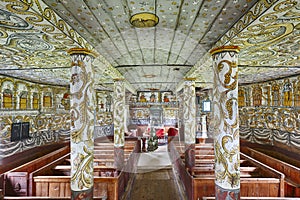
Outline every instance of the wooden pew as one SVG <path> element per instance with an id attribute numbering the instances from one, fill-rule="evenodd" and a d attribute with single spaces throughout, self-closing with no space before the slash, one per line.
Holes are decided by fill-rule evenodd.
<path id="1" fill-rule="evenodd" d="M 36 187 L 36 196 L 57 197 L 66 197 L 71 198 L 70 181 L 70 176 L 35 176 L 34 180 Z M 115 200 L 119 199 L 120 194 L 119 189 L 120 186 L 124 185 L 123 181 L 123 171 L 116 177 L 102 177 L 94 176 L 94 185 L 93 196 L 96 198 L 103 198 Z"/>
<path id="2" fill-rule="evenodd" d="M 283 186 L 284 174 L 281 173 L 251 158 L 246 155 L 241 154 L 241 159 L 242 163 L 241 170 L 241 177 L 240 181 L 241 185 L 241 196 L 269 196 L 280 197 L 284 196 L 284 188 Z M 194 177 L 185 169 L 184 162 L 183 150 L 182 146 L 176 147 L 176 143 L 173 143 L 174 147 L 170 146 L 170 156 L 175 166 L 175 170 L 179 172 L 180 178 L 183 182 L 187 193 L 188 199 L 196 199 L 201 198 L 207 196 L 215 196 L 215 181 L 212 159 L 206 159 L 208 163 L 202 162 L 198 162 L 202 159 L 198 160 L 201 156 L 196 157 L 196 165 L 194 171 Z"/>
<path id="3" fill-rule="evenodd" d="M 251 166 L 245 167 L 240 167 L 240 181 L 241 187 L 240 185 L 241 196 L 271 196 L 275 197 L 284 195 L 282 190 L 283 186 L 284 175 L 277 172 L 270 168 L 266 166 L 262 168 L 262 165 L 258 163 L 255 168 Z M 191 198 L 195 199 L 200 198 L 204 196 L 215 196 L 215 183 L 214 185 L 215 178 L 213 169 L 202 168 L 202 170 L 198 170 L 198 168 L 195 168 L 194 173 L 195 175 L 191 178 L 193 187 L 192 191 L 193 197 Z M 191 176 L 187 172 L 186 175 Z M 253 159 L 251 162 L 255 162 Z M 248 157 L 245 159 L 249 159 Z"/>
<path id="4" fill-rule="evenodd" d="M 130 178 L 130 174 L 125 171 L 117 171 L 113 166 L 114 160 L 113 145 L 110 143 L 103 143 L 98 142 L 96 146 L 101 146 L 101 151 L 97 150 L 94 156 L 94 163 L 98 163 L 94 167 L 94 197 L 97 198 L 119 199 L 125 191 L 125 187 L 127 183 Z M 35 189 L 35 195 L 38 196 L 63 197 L 70 197 L 71 193 L 70 188 L 70 170 L 71 168 L 69 159 L 66 159 L 69 164 L 58 164 L 54 162 L 50 164 L 46 167 L 34 173 L 33 178 Z M 124 156 L 126 160 L 125 167 L 129 167 L 132 168 L 136 166 L 137 160 L 136 152 L 139 148 L 135 146 L 137 143 L 133 141 L 128 142 L 128 144 L 125 140 L 125 148 L 132 149 L 131 154 L 128 149 Z"/>
<path id="5" fill-rule="evenodd" d="M 33 179 L 34 176 L 37 176 L 44 173 L 51 174 L 53 174 L 52 170 L 53 168 L 54 167 L 61 164 L 67 164 L 69 163 L 68 160 L 70 157 L 70 153 L 67 153 L 59 158 L 41 167 L 30 173 L 29 174 L 29 189 L 28 187 L 29 196 L 35 196 L 36 194 L 36 190 L 35 192 L 36 187 L 34 182 Z"/>
<path id="6" fill-rule="evenodd" d="M 64 160 L 68 160 L 69 155 L 65 155 L 65 156 L 53 162 L 52 162 L 30 174 L 33 180 L 33 189 L 32 196 L 38 196 L 61 197 L 66 197 L 70 198 L 71 193 L 70 188 L 70 175 L 71 165 L 66 164 L 62 165 L 61 164 Z M 95 177 L 94 178 L 94 188 L 94 194 L 93 194 L 95 198 L 105 198 L 109 197 L 113 199 L 117 198 L 118 191 L 114 192 L 119 189 L 119 185 L 122 181 L 123 176 L 118 173 L 113 173 L 117 170 L 115 168 L 111 168 L 104 166 L 94 166 Z M 110 172 L 110 176 L 114 176 L 115 179 L 105 179 L 106 181 L 99 180 L 99 174 L 102 172 Z M 109 178 L 106 174 L 105 178 Z M 104 179 L 104 176 L 100 177 Z"/>
<path id="7" fill-rule="evenodd" d="M 283 161 L 267 155 L 254 149 L 247 147 L 245 147 L 241 149 L 246 154 L 275 169 L 285 174 L 285 196 L 290 197 L 300 197 L 300 168 L 290 164 Z"/>
<path id="8" fill-rule="evenodd" d="M 240 177 L 243 178 L 256 177 L 260 177 L 263 175 L 259 174 L 259 168 L 257 167 L 240 167 Z M 198 177 L 209 176 L 213 176 L 215 173 L 215 171 L 213 167 L 209 166 L 210 167 L 206 167 L 200 166 L 202 167 L 196 167 L 194 168 L 194 172 L 193 177 L 197 178 Z"/>
<path id="9" fill-rule="evenodd" d="M 4 195 L 7 196 L 26 196 L 29 194 L 30 182 L 29 174 L 38 169 L 42 167 L 48 163 L 53 161 L 70 152 L 70 147 L 68 146 L 64 146 L 52 152 L 35 159 L 28 162 L 9 171 L 5 173 L 4 174 L 4 191 L 5 191 Z"/>
<path id="10" fill-rule="evenodd" d="M 15 154 L 11 156 L 0 159 L 0 163 L 1 167 L 0 170 L 0 174 L 10 171 L 31 161 L 39 158 L 47 154 L 57 150 L 63 147 L 68 146 L 68 143 L 63 142 L 61 143 L 55 143 L 47 145 L 42 146 L 38 146 Z"/>

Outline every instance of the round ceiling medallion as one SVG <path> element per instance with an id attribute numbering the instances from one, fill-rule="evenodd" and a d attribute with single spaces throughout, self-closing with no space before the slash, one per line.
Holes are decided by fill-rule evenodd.
<path id="1" fill-rule="evenodd" d="M 158 16 L 152 13 L 142 12 L 144 13 L 138 13 L 134 15 L 130 18 L 130 22 L 134 27 L 141 28 L 153 27 L 157 25 L 159 20 Z"/>

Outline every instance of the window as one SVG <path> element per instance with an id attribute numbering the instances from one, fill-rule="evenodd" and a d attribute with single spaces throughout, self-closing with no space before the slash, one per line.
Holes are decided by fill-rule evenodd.
<path id="1" fill-rule="evenodd" d="M 211 112 L 211 101 L 209 100 L 204 100 L 206 101 L 202 101 L 202 112 Z"/>
<path id="2" fill-rule="evenodd" d="M 5 89 L 3 93 L 3 108 L 13 108 L 12 93 L 12 91 L 8 89 Z"/>
<path id="3" fill-rule="evenodd" d="M 20 109 L 27 109 L 27 92 L 23 92 L 25 91 L 21 92 L 20 96 L 20 100 L 19 105 Z"/>
<path id="4" fill-rule="evenodd" d="M 52 107 L 52 102 L 51 93 L 46 93 L 43 98 L 44 102 L 43 100 L 43 107 L 49 108 Z"/>
<path id="5" fill-rule="evenodd" d="M 39 109 L 39 98 L 37 93 L 33 93 L 33 106 L 32 104 L 33 109 Z"/>

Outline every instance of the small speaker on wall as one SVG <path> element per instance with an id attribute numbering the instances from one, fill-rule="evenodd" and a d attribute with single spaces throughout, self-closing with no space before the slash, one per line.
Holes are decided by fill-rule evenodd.
<path id="1" fill-rule="evenodd" d="M 13 123 L 11 126 L 11 142 L 20 140 L 21 139 L 21 135 L 22 123 Z"/>
<path id="2" fill-rule="evenodd" d="M 21 122 L 19 123 L 13 123 L 11 126 L 11 142 L 16 141 L 18 141 L 24 139 L 30 138 L 29 133 L 30 126 L 29 122 Z"/>

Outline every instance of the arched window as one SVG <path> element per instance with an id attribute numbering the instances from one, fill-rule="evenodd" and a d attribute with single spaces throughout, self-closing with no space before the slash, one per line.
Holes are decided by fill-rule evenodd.
<path id="1" fill-rule="evenodd" d="M 50 92 L 48 92 L 44 94 L 43 99 L 43 107 L 47 108 L 51 108 L 52 106 L 52 97 Z"/>
<path id="2" fill-rule="evenodd" d="M 21 109 L 27 109 L 27 93 L 28 92 L 25 91 L 21 92 L 20 96 L 19 107 Z"/>
<path id="3" fill-rule="evenodd" d="M 13 108 L 13 98 L 12 91 L 9 89 L 5 89 L 3 93 L 3 108 Z"/>
<path id="4" fill-rule="evenodd" d="M 39 109 L 39 98 L 38 93 L 34 92 L 36 93 L 33 93 L 33 102 L 31 103 L 33 103 L 32 107 L 34 108 L 32 109 Z"/>
<path id="5" fill-rule="evenodd" d="M 244 88 L 243 90 L 242 88 L 238 90 L 238 106 L 241 107 L 245 106 L 245 93 Z"/>
<path id="6" fill-rule="evenodd" d="M 260 86 L 255 86 L 253 89 L 253 94 L 252 92 L 253 98 L 253 106 L 261 106 L 262 104 L 262 90 Z"/>

